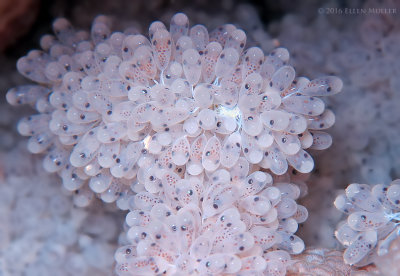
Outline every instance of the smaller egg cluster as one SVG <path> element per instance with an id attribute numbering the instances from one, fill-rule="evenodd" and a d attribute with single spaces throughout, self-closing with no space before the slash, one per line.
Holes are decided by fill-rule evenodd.
<path id="1" fill-rule="evenodd" d="M 344 259 L 347 264 L 359 266 L 364 266 L 372 263 L 376 255 L 383 255 L 387 253 L 391 242 L 399 236 L 400 232 L 399 224 L 400 218 L 400 180 L 395 180 L 388 186 L 381 184 L 372 186 L 364 184 L 352 184 L 347 187 L 345 193 L 338 196 L 335 201 L 336 208 L 348 215 L 347 220 L 340 223 L 335 233 L 335 235 L 339 242 L 346 247 L 344 254 Z"/>

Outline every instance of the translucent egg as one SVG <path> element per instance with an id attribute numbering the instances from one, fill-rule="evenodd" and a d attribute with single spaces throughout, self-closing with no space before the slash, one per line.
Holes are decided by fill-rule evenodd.
<path id="1" fill-rule="evenodd" d="M 146 46 L 140 46 L 135 50 L 134 55 L 134 59 L 136 63 L 137 67 L 144 76 L 151 79 L 155 77 L 157 70 L 156 64 L 154 60 L 153 54 L 150 47 Z"/>
<path id="2" fill-rule="evenodd" d="M 200 56 L 198 52 L 194 49 L 188 49 L 183 52 L 182 56 L 183 66 L 183 70 L 186 78 L 190 85 L 194 85 L 198 83 L 200 79 L 201 75 L 202 65 Z"/>
<path id="3" fill-rule="evenodd" d="M 373 212 L 378 211 L 381 207 L 381 205 L 376 198 L 371 195 L 370 187 L 368 185 L 364 184 L 350 184 L 346 189 L 346 196 L 355 204 L 366 211 Z"/>
<path id="4" fill-rule="evenodd" d="M 177 13 L 171 18 L 170 25 L 170 31 L 172 38 L 175 42 L 176 43 L 181 36 L 185 36 L 188 34 L 189 28 L 189 20 L 187 16 L 185 14 L 181 13 Z"/>
<path id="5" fill-rule="evenodd" d="M 271 203 L 270 202 L 267 198 L 258 196 L 250 196 L 245 198 L 240 202 L 241 206 L 247 210 L 247 211 L 256 215 L 260 215 L 260 216 L 264 215 L 269 211 L 271 207 Z"/>
<path id="6" fill-rule="evenodd" d="M 6 95 L 7 102 L 12 105 L 15 105 L 30 104 L 34 103 L 36 99 L 47 94 L 49 91 L 47 88 L 39 86 L 33 85 L 23 85 L 25 86 L 20 86 L 9 90 Z"/>
<path id="7" fill-rule="evenodd" d="M 79 142 L 74 148 L 71 154 L 70 159 L 71 164 L 76 167 L 82 167 L 88 164 L 97 154 L 100 144 L 96 137 L 97 131 L 97 129 L 94 129 L 85 134 Z"/>
<path id="8" fill-rule="evenodd" d="M 52 81 L 59 81 L 63 79 L 63 77 L 67 71 L 65 69 L 62 65 L 57 62 L 51 62 L 49 63 L 48 63 L 45 69 L 45 74 L 48 79 Z"/>
<path id="9" fill-rule="evenodd" d="M 181 166 L 187 163 L 188 160 L 190 155 L 190 145 L 188 139 L 184 136 L 176 140 L 172 146 L 172 160 L 176 165 Z"/>
<path id="10" fill-rule="evenodd" d="M 330 147 L 332 143 L 332 138 L 328 133 L 316 131 L 311 131 L 313 132 L 310 132 L 313 137 L 313 143 L 311 147 L 309 148 L 313 149 L 322 150 L 326 149 Z"/>
<path id="11" fill-rule="evenodd" d="M 295 214 L 295 213 L 297 210 L 297 206 L 296 202 L 292 199 L 287 197 L 283 197 L 276 207 L 278 212 L 278 217 L 281 218 L 288 218 Z"/>
<path id="12" fill-rule="evenodd" d="M 129 172 L 131 172 L 135 173 L 135 169 L 134 171 L 133 168 L 136 164 L 136 163 L 140 156 L 141 152 L 143 148 L 143 144 L 140 140 L 140 142 L 131 142 L 121 149 L 119 154 L 115 159 L 114 165 L 110 168 L 110 171 L 113 176 L 119 178 L 126 176 Z"/>
<path id="13" fill-rule="evenodd" d="M 305 151 L 300 149 L 297 153 L 293 155 L 287 156 L 287 159 L 291 166 L 292 166 L 297 170 L 302 173 L 307 173 L 311 172 L 314 167 L 314 161 L 312 157 L 306 152 Z"/>
<path id="14" fill-rule="evenodd" d="M 210 42 L 206 47 L 203 58 L 202 75 L 203 79 L 205 83 L 211 83 L 215 78 L 215 70 L 218 59 L 219 56 L 223 49 L 221 45 L 217 42 Z"/>
<path id="15" fill-rule="evenodd" d="M 267 186 L 272 184 L 272 179 L 271 175 L 268 174 L 260 171 L 257 171 L 252 173 L 248 176 L 244 182 L 244 190 L 243 195 L 246 196 L 250 195 L 254 195 L 258 193 L 264 189 Z"/>
<path id="16" fill-rule="evenodd" d="M 195 48 L 194 44 L 192 40 L 189 36 L 183 35 L 185 36 L 182 36 L 177 40 L 175 48 L 175 52 L 174 57 L 176 62 L 181 63 L 182 61 L 182 56 L 183 54 L 186 50 Z"/>
<path id="17" fill-rule="evenodd" d="M 32 115 L 22 119 L 18 122 L 17 128 L 19 133 L 24 136 L 28 136 L 34 134 L 39 133 L 42 131 L 46 130 L 50 116 L 49 116 L 45 114 L 39 114 L 37 115 Z"/>
<path id="18" fill-rule="evenodd" d="M 296 200 L 299 198 L 300 194 L 300 189 L 296 184 L 286 183 L 275 183 L 274 187 L 275 186 L 278 187 L 283 197 L 288 197 L 294 200 Z"/>
<path id="19" fill-rule="evenodd" d="M 211 93 L 211 87 L 210 85 L 206 85 L 202 84 L 196 86 L 193 93 L 193 97 L 195 100 L 195 104 L 200 108 L 208 108 L 213 102 L 213 96 Z"/>
<path id="20" fill-rule="evenodd" d="M 50 147 L 53 141 L 54 137 L 55 136 L 48 131 L 44 131 L 44 132 L 34 134 L 34 135 L 29 138 L 27 146 L 29 152 L 34 153 L 39 153 L 43 152 L 48 148 Z"/>
<path id="21" fill-rule="evenodd" d="M 238 53 L 241 53 L 243 51 L 246 44 L 247 37 L 244 31 L 240 29 L 237 29 L 230 32 L 224 48 L 231 48 L 235 49 Z"/>
<path id="22" fill-rule="evenodd" d="M 290 116 L 287 112 L 283 111 L 276 110 L 272 110 L 270 111 L 266 111 L 261 114 L 260 117 L 264 125 L 273 130 L 279 131 L 283 130 L 289 126 Z"/>
<path id="23" fill-rule="evenodd" d="M 206 46 L 209 42 L 209 36 L 207 28 L 203 25 L 194 25 L 190 30 L 190 38 L 192 39 L 194 46 L 197 51 L 204 51 L 204 50 Z"/>
<path id="24" fill-rule="evenodd" d="M 392 183 L 389 187 L 387 191 L 387 197 L 390 202 L 396 206 L 399 206 L 400 202 L 400 185 Z"/>
<path id="25" fill-rule="evenodd" d="M 190 249 L 190 254 L 196 258 L 198 259 L 202 259 L 206 258 L 210 254 L 212 247 L 211 241 L 209 237 L 202 235 L 197 238 L 194 241 Z"/>
<path id="26" fill-rule="evenodd" d="M 338 93 L 342 90 L 343 84 L 343 83 L 338 77 L 332 76 L 326 76 L 328 77 L 324 77 L 313 80 L 305 87 L 300 91 L 300 93 L 311 96 L 325 96 L 332 95 Z"/>
<path id="27" fill-rule="evenodd" d="M 217 137 L 213 136 L 208 141 L 203 150 L 202 157 L 202 164 L 205 170 L 209 171 L 213 171 L 217 169 L 220 164 L 220 155 L 221 145 L 220 141 Z"/>
<path id="28" fill-rule="evenodd" d="M 105 171 L 104 171 L 91 178 L 89 182 L 89 187 L 96 193 L 101 193 L 107 190 L 111 184 L 112 178 L 112 177 L 109 172 Z"/>
<path id="29" fill-rule="evenodd" d="M 210 41 L 214 41 L 219 43 L 223 46 L 224 46 L 231 33 L 235 30 L 236 30 L 236 27 L 234 25 L 230 24 L 225 24 L 213 30 L 210 34 Z"/>
<path id="30" fill-rule="evenodd" d="M 280 244 L 280 248 L 288 251 L 289 253 L 294 254 L 298 254 L 302 252 L 305 248 L 304 242 L 297 236 L 295 235 L 293 235 L 287 232 L 283 232 L 283 230 L 280 234 L 282 238 L 282 242 Z"/>
<path id="31" fill-rule="evenodd" d="M 257 146 L 257 144 L 256 140 L 253 136 L 247 135 L 244 133 L 242 133 L 242 145 L 243 153 L 246 158 L 250 163 L 255 164 L 259 163 L 263 158 L 263 150 Z"/>
<path id="32" fill-rule="evenodd" d="M 49 82 L 44 72 L 46 64 L 50 57 L 46 53 L 36 50 L 31 50 L 27 56 L 20 58 L 17 62 L 17 68 L 20 73 L 29 79 L 33 81 L 41 83 L 45 83 Z"/>
<path id="33" fill-rule="evenodd" d="M 354 204 L 349 200 L 345 194 L 342 194 L 337 196 L 334 202 L 335 207 L 339 210 L 345 213 L 350 213 L 355 211 L 359 211 L 361 210 L 358 206 Z"/>
<path id="34" fill-rule="evenodd" d="M 101 42 L 106 40 L 109 36 L 111 32 L 110 27 L 111 27 L 111 23 L 108 17 L 102 15 L 98 15 L 95 19 L 92 25 L 91 32 L 91 37 L 95 44 L 97 44 Z"/>
<path id="35" fill-rule="evenodd" d="M 92 202 L 93 198 L 93 192 L 91 191 L 87 188 L 83 187 L 83 188 L 75 190 L 73 197 L 73 201 L 76 206 L 81 207 L 85 207 L 87 206 Z"/>
<path id="36" fill-rule="evenodd" d="M 308 211 L 304 206 L 300 205 L 297 206 L 297 210 L 296 213 L 291 217 L 294 218 L 297 222 L 298 224 L 302 223 L 306 221 L 308 217 Z"/>
<path id="37" fill-rule="evenodd" d="M 141 35 L 137 34 L 139 35 L 130 35 L 123 38 L 122 44 L 120 49 L 122 49 L 122 56 L 123 60 L 127 60 L 131 59 L 134 55 L 135 50 L 141 46 L 150 46 L 150 42 L 145 36 Z"/>
<path id="38" fill-rule="evenodd" d="M 277 146 L 278 145 L 274 144 L 269 148 L 268 148 L 264 154 L 264 158 L 265 162 L 269 165 L 267 167 L 275 174 L 280 175 L 284 174 L 287 171 L 288 165 L 287 161 L 284 155 Z"/>
<path id="39" fill-rule="evenodd" d="M 198 175 L 203 171 L 202 160 L 203 152 L 207 142 L 205 135 L 200 135 L 199 137 L 194 140 L 191 146 L 190 153 L 190 157 L 187 166 L 187 170 L 189 174 L 194 175 Z"/>
<path id="40" fill-rule="evenodd" d="M 135 208 L 142 210 L 146 210 L 150 211 L 154 205 L 159 203 L 163 203 L 163 201 L 161 199 L 154 195 L 150 193 L 146 192 L 139 192 L 134 196 L 133 201 Z"/>
<path id="41" fill-rule="evenodd" d="M 263 129 L 263 124 L 259 116 L 255 116 L 251 114 L 243 114 L 242 118 L 242 127 L 244 131 L 248 134 L 252 136 L 256 136 L 260 134 Z"/>
<path id="42" fill-rule="evenodd" d="M 292 83 L 295 77 L 295 70 L 290 66 L 283 66 L 273 74 L 270 82 L 269 85 L 271 88 L 281 93 L 289 88 L 289 87 Z"/>
<path id="43" fill-rule="evenodd" d="M 215 187 L 210 187 L 208 191 L 206 191 L 204 200 L 202 205 L 203 209 L 203 218 L 208 218 L 220 213 L 231 206 L 237 199 L 239 195 L 236 187 L 229 185 L 215 185 Z"/>
<path id="44" fill-rule="evenodd" d="M 112 203 L 116 201 L 119 197 L 122 191 L 122 188 L 124 184 L 123 182 L 118 180 L 118 179 L 113 178 L 111 184 L 100 196 L 103 201 L 107 203 Z"/>
<path id="45" fill-rule="evenodd" d="M 301 144 L 300 141 L 296 135 L 289 135 L 284 133 L 278 132 L 273 132 L 274 137 L 276 144 L 277 144 L 284 154 L 291 155 L 298 153 L 301 148 Z"/>
<path id="46" fill-rule="evenodd" d="M 253 73 L 255 73 L 259 71 L 263 63 L 264 59 L 264 54 L 262 50 L 260 48 L 256 47 L 252 47 L 248 49 L 247 49 L 242 57 L 242 68 L 243 66 L 242 74 L 242 78 L 244 79 L 249 75 Z"/>
<path id="47" fill-rule="evenodd" d="M 273 134 L 272 131 L 264 127 L 262 132 L 256 136 L 255 137 L 257 146 L 263 150 L 267 149 L 268 148 L 273 144 L 274 140 Z"/>
<path id="48" fill-rule="evenodd" d="M 290 55 L 289 51 L 285 48 L 280 47 L 271 51 L 271 55 L 277 57 L 283 61 L 284 62 L 288 62 L 289 60 Z"/>
<path id="49" fill-rule="evenodd" d="M 157 66 L 161 71 L 165 70 L 168 65 L 171 58 L 172 50 L 172 39 L 170 33 L 164 28 L 165 29 L 161 28 L 155 31 L 153 36 L 151 36 L 151 41 L 153 48 L 155 52 L 155 61 Z"/>
<path id="50" fill-rule="evenodd" d="M 301 147 L 304 149 L 306 149 L 312 146 L 313 142 L 313 137 L 309 131 L 305 131 L 305 132 L 298 134 L 299 139 L 301 144 Z"/>
<path id="51" fill-rule="evenodd" d="M 233 48 L 229 48 L 225 47 L 222 51 L 218 58 L 215 69 L 215 73 L 218 78 L 222 78 L 230 75 L 233 71 L 235 67 L 239 60 L 239 55 L 238 51 Z"/>
<path id="52" fill-rule="evenodd" d="M 353 243 L 346 249 L 343 256 L 345 263 L 352 265 L 357 263 L 363 259 L 375 246 L 377 241 L 377 236 L 376 232 L 373 230 L 371 231 L 361 232 L 355 239 Z"/>
<path id="53" fill-rule="evenodd" d="M 270 248 L 277 243 L 279 243 L 281 238 L 279 234 L 274 230 L 263 226 L 256 226 L 252 228 L 251 227 L 250 232 L 253 234 L 255 241 L 259 243 L 261 247 L 265 250 Z"/>
<path id="54" fill-rule="evenodd" d="M 238 160 L 240 156 L 241 150 L 241 137 L 239 133 L 235 132 L 228 136 L 221 148 L 221 164 L 225 167 L 230 168 L 234 166 Z"/>
<path id="55" fill-rule="evenodd" d="M 67 119 L 73 123 L 80 124 L 86 123 L 90 123 L 96 121 L 100 118 L 99 114 L 95 112 L 88 112 L 79 110 L 73 107 L 71 107 L 67 112 Z"/>
<path id="56" fill-rule="evenodd" d="M 289 120 L 289 124 L 285 131 L 289 132 L 291 134 L 299 134 L 304 132 L 307 128 L 307 120 L 303 117 L 304 116 L 291 114 L 291 116 Z"/>
<path id="57" fill-rule="evenodd" d="M 104 126 L 99 128 L 97 132 L 97 140 L 103 143 L 112 143 L 119 140 L 126 135 L 127 127 L 126 129 L 126 124 L 117 122 L 115 123 L 110 123 Z"/>
<path id="58" fill-rule="evenodd" d="M 202 110 L 201 110 L 197 117 L 198 123 L 200 127 L 206 130 L 210 130 L 214 128 L 216 123 L 216 116 L 215 111 L 214 111 L 210 109 L 204 109 Z"/>
<path id="59" fill-rule="evenodd" d="M 231 270 L 234 273 L 240 270 L 241 264 L 241 262 L 239 258 L 234 255 L 230 255 L 233 260 L 230 260 L 230 264 L 228 267 L 228 265 L 225 254 L 213 254 L 202 260 L 199 264 L 198 269 L 200 273 L 213 273 L 211 274 L 219 273 L 223 273 L 226 271 L 228 274 Z"/>
<path id="60" fill-rule="evenodd" d="M 325 105 L 323 101 L 318 98 L 314 97 L 309 97 L 298 95 L 294 95 L 284 98 L 282 101 L 283 105 L 284 105 L 286 110 L 296 113 L 312 116 L 317 116 L 321 114 L 322 114 L 325 109 Z"/>
<path id="61" fill-rule="evenodd" d="M 358 212 L 354 212 L 350 214 L 347 220 L 348 221 L 348 225 L 353 229 L 357 231 L 365 231 L 370 230 L 377 229 L 382 227 L 389 222 L 390 218 L 388 217 L 382 212 L 371 213 L 367 212 L 360 211 Z"/>

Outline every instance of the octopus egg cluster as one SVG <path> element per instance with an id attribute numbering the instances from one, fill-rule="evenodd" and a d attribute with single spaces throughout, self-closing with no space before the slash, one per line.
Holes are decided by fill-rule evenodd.
<path id="1" fill-rule="evenodd" d="M 152 193 L 147 191 L 138 192 L 129 203 L 130 211 L 126 218 L 128 244 L 118 249 L 115 256 L 117 262 L 116 273 L 120 275 L 156 275 L 164 273 L 171 275 L 284 275 L 290 262 L 290 254 L 300 254 L 304 249 L 304 243 L 295 233 L 299 225 L 308 218 L 307 208 L 296 203 L 302 192 L 298 185 L 287 183 L 272 184 L 272 177 L 265 172 L 255 171 L 249 174 L 249 164 L 245 158 L 241 157 L 236 165 L 229 171 L 221 168 L 208 176 L 187 176 L 183 178 L 172 171 L 166 170 L 161 178 L 163 192 Z"/>
<path id="2" fill-rule="evenodd" d="M 186 175 L 205 179 L 219 169 L 229 170 L 247 163 L 253 171 L 264 170 L 280 176 L 287 171 L 289 165 L 301 173 L 308 173 L 314 168 L 314 161 L 305 149 L 323 150 L 331 145 L 331 136 L 323 131 L 333 125 L 335 117 L 318 96 L 334 95 L 342 90 L 342 80 L 333 76 L 323 77 L 311 81 L 303 77 L 296 78 L 294 69 L 289 64 L 289 52 L 283 48 L 277 48 L 266 56 L 259 47 L 245 48 L 247 34 L 229 23 L 209 33 L 203 25 L 190 26 L 186 14 L 178 13 L 172 17 L 169 30 L 162 22 L 156 21 L 150 25 L 148 38 L 129 29 L 124 32 L 112 32 L 110 19 L 102 15 L 95 19 L 90 33 L 83 31 L 75 31 L 66 19 L 57 19 L 52 27 L 56 36 L 46 35 L 41 40 L 42 50 L 32 50 L 18 61 L 17 68 L 21 74 L 36 83 L 13 88 L 7 94 L 7 101 L 14 105 L 31 104 L 39 113 L 21 120 L 17 128 L 22 135 L 29 136 L 28 148 L 31 152 L 45 154 L 44 166 L 47 171 L 57 173 L 62 177 L 64 188 L 75 192 L 75 205 L 87 206 L 95 194 L 106 202 L 116 202 L 121 209 L 126 209 L 131 196 L 143 188 L 152 193 L 167 193 L 159 185 L 167 170 L 181 176 Z M 148 175 L 154 175 L 150 181 Z"/>
<path id="3" fill-rule="evenodd" d="M 372 263 L 377 256 L 382 256 L 388 252 L 390 244 L 399 237 L 400 231 L 399 223 L 400 199 L 400 180 L 395 180 L 388 185 L 379 184 L 372 186 L 364 184 L 352 184 L 347 187 L 345 193 L 338 196 L 335 201 L 336 208 L 348 215 L 347 220 L 340 223 L 335 234 L 340 243 L 347 248 L 344 253 L 344 261 L 349 264 L 359 266 L 364 266 Z"/>

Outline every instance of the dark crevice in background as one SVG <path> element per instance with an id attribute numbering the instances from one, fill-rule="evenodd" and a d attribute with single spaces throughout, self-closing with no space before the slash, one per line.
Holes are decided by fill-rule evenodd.
<path id="1" fill-rule="evenodd" d="M 269 24 L 271 22 L 278 20 L 284 16 L 286 11 L 281 8 L 283 7 L 276 3 L 280 2 L 278 1 L 272 1 L 274 0 L 266 1 L 267 0 L 261 1 L 254 0 L 251 0 L 247 1 L 243 1 L 244 3 L 248 3 L 254 6 L 257 10 L 261 19 L 265 26 Z"/>

